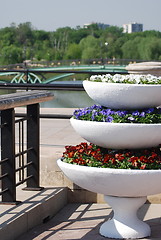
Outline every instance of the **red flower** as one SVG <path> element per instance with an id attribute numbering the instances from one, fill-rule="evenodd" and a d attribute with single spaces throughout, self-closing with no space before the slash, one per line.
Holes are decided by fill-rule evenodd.
<path id="1" fill-rule="evenodd" d="M 141 165 L 140 169 L 145 169 L 146 168 L 146 164 L 142 165 Z"/>
<path id="2" fill-rule="evenodd" d="M 71 158 L 74 156 L 74 152 L 72 151 L 68 153 L 68 157 Z"/>
<path id="3" fill-rule="evenodd" d="M 134 162 L 138 161 L 138 157 L 132 156 L 129 160 L 129 162 Z"/>
<path id="4" fill-rule="evenodd" d="M 141 156 L 140 159 L 141 162 L 145 163 L 149 162 L 149 159 L 145 156 Z"/>
<path id="5" fill-rule="evenodd" d="M 120 161 L 124 160 L 125 158 L 123 154 L 119 153 L 117 154 L 115 154 L 115 158 Z"/>
<path id="6" fill-rule="evenodd" d="M 111 162 L 112 160 L 112 164 L 116 164 L 117 163 L 114 157 L 113 159 L 112 157 Z"/>
<path id="7" fill-rule="evenodd" d="M 126 152 L 125 155 L 126 157 L 130 157 L 131 153 L 132 152 Z"/>
<path id="8" fill-rule="evenodd" d="M 93 144 L 81 143 L 81 144 L 74 146 L 66 146 L 65 149 L 66 150 L 63 154 L 63 158 L 66 162 L 75 164 L 93 166 L 121 168 L 150 169 L 161 169 L 161 155 L 160 153 L 161 151 L 159 147 L 146 149 L 134 150 L 113 150 L 102 148 Z"/>

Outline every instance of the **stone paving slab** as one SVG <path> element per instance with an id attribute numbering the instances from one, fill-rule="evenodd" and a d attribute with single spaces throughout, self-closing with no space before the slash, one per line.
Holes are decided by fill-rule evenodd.
<path id="1" fill-rule="evenodd" d="M 3 204 L 0 205 L 0 240 L 15 240 L 22 234 L 28 231 L 32 228 L 38 225 L 47 219 L 52 217 L 61 209 L 66 205 L 67 201 L 67 192 L 65 188 L 58 188 L 51 187 L 45 188 L 41 191 L 22 191 L 19 185 L 17 192 L 17 199 L 22 202 L 17 205 Z"/>
<path id="2" fill-rule="evenodd" d="M 30 231 L 26 234 L 23 235 L 16 240 L 30 240 L 28 239 L 37 240 L 79 240 L 77 239 L 84 240 L 100 240 L 113 239 L 104 237 L 99 234 L 99 228 L 102 223 L 106 220 L 111 218 L 113 214 L 111 208 L 106 204 L 68 204 L 54 217 L 46 223 L 40 225 Z M 161 204 L 145 204 L 139 211 L 138 216 L 150 225 L 152 232 L 151 237 L 144 238 L 143 240 L 161 240 Z"/>

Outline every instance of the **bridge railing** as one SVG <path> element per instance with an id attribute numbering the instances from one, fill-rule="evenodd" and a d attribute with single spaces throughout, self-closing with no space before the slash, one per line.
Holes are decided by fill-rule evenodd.
<path id="1" fill-rule="evenodd" d="M 89 77 L 94 74 L 108 74 L 106 73 L 115 74 L 126 74 L 127 72 L 128 71 L 124 68 L 126 67 L 119 66 L 111 67 L 102 65 L 96 66 L 92 65 L 90 66 L 76 66 L 72 67 L 52 68 L 39 68 L 31 69 L 27 68 L 23 69 L 0 69 L 0 86 L 3 86 L 3 84 L 13 83 L 20 84 L 18 83 L 27 84 L 38 84 L 36 83 L 45 84 L 52 83 L 56 81 L 57 80 L 69 77 L 69 76 L 73 76 L 72 79 L 76 79 L 78 75 L 82 76 L 77 78 L 80 80 L 81 78 L 85 79 Z M 9 76 L 9 78 L 8 78 L 5 76 Z M 6 80 L 4 80 L 5 78 L 6 77 Z"/>
<path id="2" fill-rule="evenodd" d="M 78 59 L 62 60 L 44 61 L 37 61 L 27 60 L 22 63 L 13 64 L 0 66 L 0 69 L 21 69 L 32 68 L 49 67 L 68 66 L 73 66 L 77 65 L 77 66 L 85 64 L 86 65 L 96 65 L 96 64 L 100 65 L 104 64 L 117 65 L 127 65 L 130 63 L 139 62 L 143 62 L 146 60 L 134 59 L 129 59 L 105 58 L 96 58 L 92 59 Z"/>
<path id="3" fill-rule="evenodd" d="M 25 190 L 40 190 L 39 179 L 39 137 L 39 103 L 47 101 L 53 98 L 51 93 L 46 91 L 29 91 L 25 92 L 11 94 L 1 95 L 0 98 L 1 124 L 0 123 L 1 133 L 1 149 L 0 172 L 0 187 L 1 203 L 16 203 L 16 187 L 26 182 Z M 15 111 L 15 107 L 19 107 L 21 106 L 26 106 L 26 114 L 22 117 L 16 118 Z M 18 148 L 15 142 L 15 135 L 17 134 L 18 144 Z"/>

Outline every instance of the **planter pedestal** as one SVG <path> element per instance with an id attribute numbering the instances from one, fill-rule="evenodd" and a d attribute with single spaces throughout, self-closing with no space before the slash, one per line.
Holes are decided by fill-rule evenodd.
<path id="1" fill-rule="evenodd" d="M 142 221 L 138 219 L 137 214 L 138 209 L 146 202 L 146 196 L 154 195 L 161 192 L 161 186 L 157 183 L 161 181 L 161 170 L 148 170 L 122 169 L 106 168 L 102 168 L 83 166 L 73 164 L 65 163 L 60 158 L 57 162 L 59 167 L 70 180 L 79 186 L 93 192 L 104 194 L 105 200 L 112 208 L 114 212 L 114 217 L 101 225 L 100 230 L 100 234 L 104 236 L 109 238 L 122 239 L 132 239 L 145 238 L 151 235 L 151 231 L 149 225 Z"/>
<path id="2" fill-rule="evenodd" d="M 131 239 L 142 238 L 150 236 L 151 232 L 149 225 L 142 221 L 138 219 L 137 214 L 138 209 L 145 203 L 146 199 L 146 197 L 123 197 L 105 196 L 105 199 L 112 208 L 114 212 L 114 215 L 112 219 L 105 222 L 104 222 L 100 228 L 100 234 L 104 236 L 109 238 L 124 239 L 124 238 Z"/>

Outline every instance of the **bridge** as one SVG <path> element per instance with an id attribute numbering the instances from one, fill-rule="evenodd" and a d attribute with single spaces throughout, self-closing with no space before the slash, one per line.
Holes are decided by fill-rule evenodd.
<path id="1" fill-rule="evenodd" d="M 77 74 L 91 74 L 89 75 L 102 73 L 106 74 L 107 73 L 126 73 L 125 66 L 119 65 L 76 65 L 74 66 L 66 66 L 38 68 L 29 68 L 19 69 L 5 70 L 7 69 L 0 70 L 0 78 L 2 79 L 0 82 L 2 83 L 9 82 L 9 80 L 3 80 L 3 76 L 4 77 L 8 76 L 10 80 L 10 83 L 28 83 L 35 84 L 33 83 L 49 84 L 53 82 L 58 80 L 62 80 L 70 76 Z M 49 74 L 50 72 L 51 77 L 46 77 L 48 72 Z"/>

